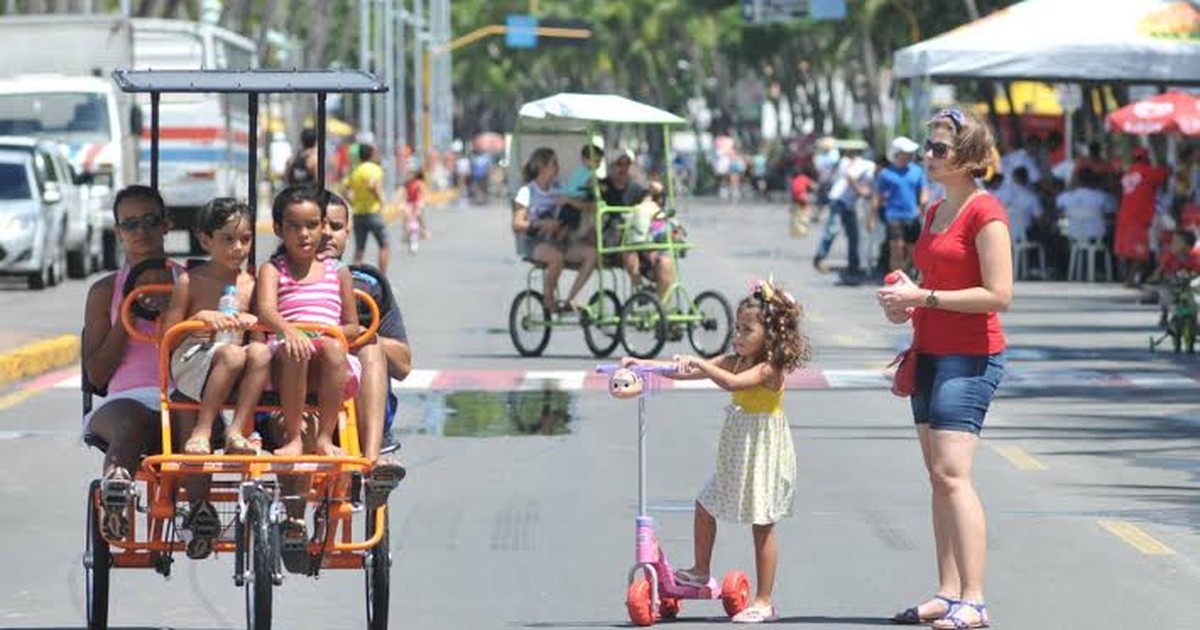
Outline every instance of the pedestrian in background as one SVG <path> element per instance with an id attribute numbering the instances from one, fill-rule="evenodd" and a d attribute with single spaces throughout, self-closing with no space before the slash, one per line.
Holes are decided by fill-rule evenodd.
<path id="1" fill-rule="evenodd" d="M 877 215 L 884 220 L 888 244 L 889 260 L 887 264 L 887 271 L 899 269 L 908 270 L 911 265 L 911 248 L 916 242 L 921 230 L 921 210 L 926 202 L 925 171 L 917 164 L 913 163 L 913 158 L 920 145 L 905 136 L 899 136 L 893 140 L 887 153 L 888 163 L 877 175 L 872 211 L 868 215 L 866 226 L 867 234 L 873 232 Z"/>
<path id="2" fill-rule="evenodd" d="M 354 264 L 363 262 L 368 236 L 373 236 L 379 246 L 379 259 L 378 270 L 386 274 L 390 251 L 385 222 L 382 213 L 386 203 L 383 187 L 384 171 L 378 162 L 375 147 L 370 144 L 359 144 L 359 162 L 350 173 L 348 189 L 354 217 L 353 230 L 355 241 Z"/>
<path id="3" fill-rule="evenodd" d="M 833 172 L 829 194 L 830 212 L 822 238 L 813 261 L 814 267 L 821 273 L 829 272 L 824 263 L 839 232 L 845 231 L 848 250 L 848 263 L 843 275 L 843 283 L 852 285 L 860 283 L 863 276 L 859 249 L 860 231 L 858 217 L 858 201 L 870 197 L 875 167 L 873 163 L 861 157 L 861 148 L 851 146 L 844 150 L 845 155 Z"/>
<path id="4" fill-rule="evenodd" d="M 924 148 L 929 177 L 945 186 L 947 199 L 929 208 L 913 257 L 920 274 L 921 287 L 911 282 L 896 283 L 878 291 L 877 298 L 888 320 L 894 323 L 913 322 L 913 359 L 917 360 L 911 406 L 927 473 L 932 485 L 932 507 L 939 582 L 935 597 L 895 614 L 893 621 L 904 624 L 930 623 L 938 629 L 982 628 L 989 624 L 984 595 L 986 528 L 984 509 L 972 483 L 973 462 L 987 410 L 1003 374 L 1005 341 L 997 312 L 1007 310 L 1012 298 L 1011 240 L 1005 209 L 994 196 L 979 187 L 976 181 L 995 165 L 992 133 L 984 124 L 956 109 L 939 111 L 927 124 L 929 136 Z"/>

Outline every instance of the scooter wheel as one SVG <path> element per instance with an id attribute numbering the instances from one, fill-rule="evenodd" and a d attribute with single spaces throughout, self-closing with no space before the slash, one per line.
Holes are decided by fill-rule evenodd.
<path id="1" fill-rule="evenodd" d="M 722 604 L 727 615 L 732 617 L 749 606 L 750 594 L 750 586 L 748 578 L 743 571 L 735 570 L 725 574 L 722 583 Z"/>
<path id="2" fill-rule="evenodd" d="M 651 626 L 656 622 L 655 613 L 651 596 L 651 585 L 643 578 L 638 578 L 628 587 L 626 604 L 630 620 L 635 626 Z"/>
<path id="3" fill-rule="evenodd" d="M 660 619 L 667 620 L 675 619 L 681 611 L 681 604 L 680 600 L 673 598 L 662 598 L 659 609 Z"/>

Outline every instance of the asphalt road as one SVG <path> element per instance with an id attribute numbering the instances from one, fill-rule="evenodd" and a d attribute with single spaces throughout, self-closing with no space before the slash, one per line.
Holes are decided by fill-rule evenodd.
<path id="1" fill-rule="evenodd" d="M 449 206 L 432 214 L 433 237 L 416 256 L 394 251 L 390 274 L 401 300 L 420 371 L 403 391 L 399 431 L 410 474 L 392 500 L 393 628 L 581 628 L 625 626 L 625 576 L 632 558 L 636 487 L 636 406 L 585 387 L 549 395 L 566 415 L 544 423 L 508 413 L 545 393 L 431 391 L 436 383 L 496 385 L 491 375 L 530 371 L 578 374 L 595 366 L 577 330 L 557 331 L 542 359 L 518 359 L 505 330 L 509 302 L 524 282 L 501 203 L 486 208 Z M 1011 342 L 1010 372 L 990 415 L 976 466 L 977 482 L 989 514 L 988 603 L 996 628 L 1194 629 L 1200 625 L 1200 452 L 1200 359 L 1146 351 L 1157 313 L 1117 286 L 1019 282 L 1012 311 L 1003 318 Z M 925 480 L 906 402 L 889 395 L 876 373 L 906 341 L 905 331 L 881 320 L 869 288 L 838 287 L 809 266 L 816 238 L 790 239 L 782 206 L 689 201 L 681 213 L 698 248 L 683 261 L 684 280 L 691 290 L 718 289 L 735 301 L 755 278 L 772 272 L 806 304 L 819 384 L 789 391 L 785 401 L 800 460 L 797 516 L 781 525 L 777 604 L 786 624 L 835 629 L 884 626 L 894 610 L 914 603 L 936 586 Z M 0 404 L 0 628 L 82 628 L 84 492 L 101 459 L 78 441 L 79 397 L 68 370 L 8 390 Z M 690 562 L 690 502 L 710 472 L 726 395 L 712 390 L 664 390 L 649 400 L 649 502 L 670 557 L 681 567 Z M 226 556 L 203 562 L 178 561 L 170 581 L 148 571 L 116 571 L 111 599 L 113 628 L 236 628 L 244 624 L 243 596 L 231 581 L 232 559 Z M 318 580 L 289 575 L 275 593 L 277 628 L 353 628 L 365 625 L 362 574 L 327 570 Z M 77 281 L 39 294 L 0 288 L 0 328 L 46 335 L 79 332 L 86 286 Z M 718 534 L 717 567 L 753 570 L 749 529 L 724 525 Z M 714 627 L 726 623 L 716 602 L 685 602 L 679 627 Z M 666 354 L 686 349 L 669 343 Z"/>

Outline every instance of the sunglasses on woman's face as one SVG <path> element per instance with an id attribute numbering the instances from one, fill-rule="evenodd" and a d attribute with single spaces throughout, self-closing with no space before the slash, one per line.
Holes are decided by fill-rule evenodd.
<path id="1" fill-rule="evenodd" d="M 157 214 L 149 214 L 139 217 L 134 217 L 123 219 L 116 224 L 122 231 L 131 233 L 140 229 L 148 231 L 160 228 L 163 224 L 164 218 Z"/>
<path id="2" fill-rule="evenodd" d="M 941 141 L 926 140 L 923 148 L 923 152 L 932 154 L 936 158 L 940 159 L 945 158 L 951 148 L 949 144 Z"/>

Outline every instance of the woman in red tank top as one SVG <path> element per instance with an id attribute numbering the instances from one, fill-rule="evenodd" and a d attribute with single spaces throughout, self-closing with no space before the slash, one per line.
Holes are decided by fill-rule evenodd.
<path id="1" fill-rule="evenodd" d="M 1002 205 L 975 182 L 996 164 L 994 141 L 987 126 L 958 110 L 941 110 L 927 124 L 929 133 L 924 150 L 929 177 L 946 187 L 946 200 L 928 209 L 923 231 L 914 248 L 914 261 L 920 273 L 920 284 L 902 283 L 879 290 L 877 299 L 892 323 L 913 322 L 917 377 L 911 407 L 933 492 L 932 505 L 940 583 L 934 597 L 898 613 L 892 620 L 908 624 L 932 623 L 933 628 L 976 628 L 988 625 L 983 586 L 986 549 L 985 514 L 970 475 L 984 417 L 1003 373 L 1005 340 L 997 313 L 1008 309 L 1012 296 L 1011 243 L 1007 215 Z"/>

